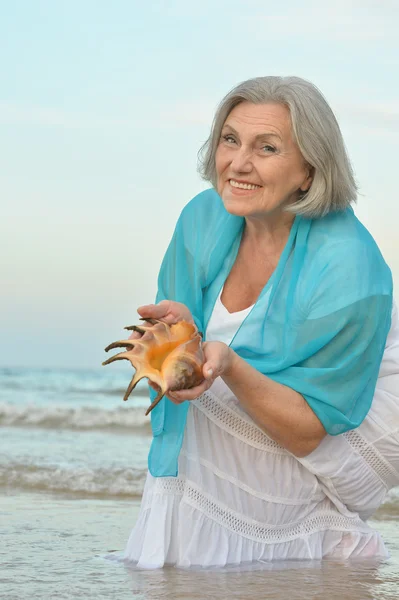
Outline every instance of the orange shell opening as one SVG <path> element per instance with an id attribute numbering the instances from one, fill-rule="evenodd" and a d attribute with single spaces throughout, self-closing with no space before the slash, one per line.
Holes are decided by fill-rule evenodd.
<path id="1" fill-rule="evenodd" d="M 166 342 L 153 347 L 148 347 L 146 357 L 149 365 L 154 369 L 160 371 L 165 360 L 173 350 L 183 343 L 188 341 L 196 335 L 196 329 L 194 325 L 185 321 L 181 321 L 170 326 L 170 340 Z"/>
<path id="2" fill-rule="evenodd" d="M 182 343 L 181 340 L 178 340 L 173 342 L 168 342 L 150 349 L 148 349 L 147 353 L 146 358 L 150 366 L 154 369 L 160 371 L 165 360 L 172 351 Z"/>

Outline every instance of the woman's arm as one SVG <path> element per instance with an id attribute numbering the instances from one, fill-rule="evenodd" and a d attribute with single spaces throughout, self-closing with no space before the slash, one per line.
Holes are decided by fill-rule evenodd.
<path id="1" fill-rule="evenodd" d="M 221 377 L 239 400 L 241 404 L 252 418 L 270 437 L 297 457 L 304 457 L 311 453 L 320 443 L 326 434 L 325 429 L 315 414 L 301 395 L 292 389 L 269 378 L 256 370 L 229 348 L 230 359 L 227 364 Z"/>
<path id="2" fill-rule="evenodd" d="M 208 342 L 203 345 L 206 361 L 204 367 L 204 375 L 206 379 L 203 384 L 192 389 L 173 393 L 169 395 L 171 400 L 177 402 L 195 399 L 211 386 L 216 377 L 220 376 L 238 399 L 243 407 L 261 429 L 271 438 L 297 457 L 303 457 L 311 453 L 320 443 L 326 434 L 325 429 L 315 414 L 301 395 L 292 389 L 271 379 L 257 371 L 225 344 L 220 342 Z"/>

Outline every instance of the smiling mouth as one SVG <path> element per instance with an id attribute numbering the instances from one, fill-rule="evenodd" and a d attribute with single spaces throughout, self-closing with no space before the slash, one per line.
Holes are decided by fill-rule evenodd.
<path id="1" fill-rule="evenodd" d="M 259 189 L 263 186 L 261 186 L 254 184 L 239 182 L 233 179 L 230 179 L 229 182 L 232 187 L 240 189 L 249 190 L 254 190 Z"/>

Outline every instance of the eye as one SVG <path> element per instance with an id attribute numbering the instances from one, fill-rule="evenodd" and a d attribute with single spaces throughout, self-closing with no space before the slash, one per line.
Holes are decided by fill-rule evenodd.
<path id="1" fill-rule="evenodd" d="M 276 149 L 272 146 L 268 144 L 264 145 L 260 148 L 266 152 L 271 153 L 275 153 L 276 151 Z"/>
<path id="2" fill-rule="evenodd" d="M 228 143 L 230 144 L 235 143 L 235 141 L 234 137 L 230 134 L 224 134 L 226 135 L 222 135 L 222 139 Z"/>

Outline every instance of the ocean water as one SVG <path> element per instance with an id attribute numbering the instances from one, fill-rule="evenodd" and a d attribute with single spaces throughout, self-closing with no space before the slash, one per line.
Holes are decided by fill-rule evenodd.
<path id="1" fill-rule="evenodd" d="M 147 402 L 144 391 L 127 402 L 122 401 L 123 393 L 134 370 L 119 370 L 108 367 L 100 370 L 80 371 L 33 369 L 0 369 L 0 415 L 1 437 L 0 462 L 0 485 L 1 489 L 58 493 L 84 498 L 140 498 L 145 474 L 147 452 L 150 440 L 149 418 L 144 415 Z"/>
<path id="2" fill-rule="evenodd" d="M 113 365 L 104 369 L 78 370 L 0 368 L 0 597 L 8 600 L 60 598 L 105 599 L 124 599 L 267 598 L 290 598 L 391 599 L 399 597 L 399 494 L 393 491 L 389 499 L 374 517 L 372 525 L 381 531 L 392 557 L 383 563 L 362 561 L 343 563 L 332 562 L 310 563 L 295 562 L 266 565 L 261 569 L 186 570 L 169 568 L 156 571 L 143 571 L 124 566 L 120 558 L 137 515 L 146 471 L 147 452 L 151 441 L 149 419 L 143 414 L 148 403 L 144 386 L 125 403 L 121 399 L 133 372 L 129 366 L 125 369 Z"/>

